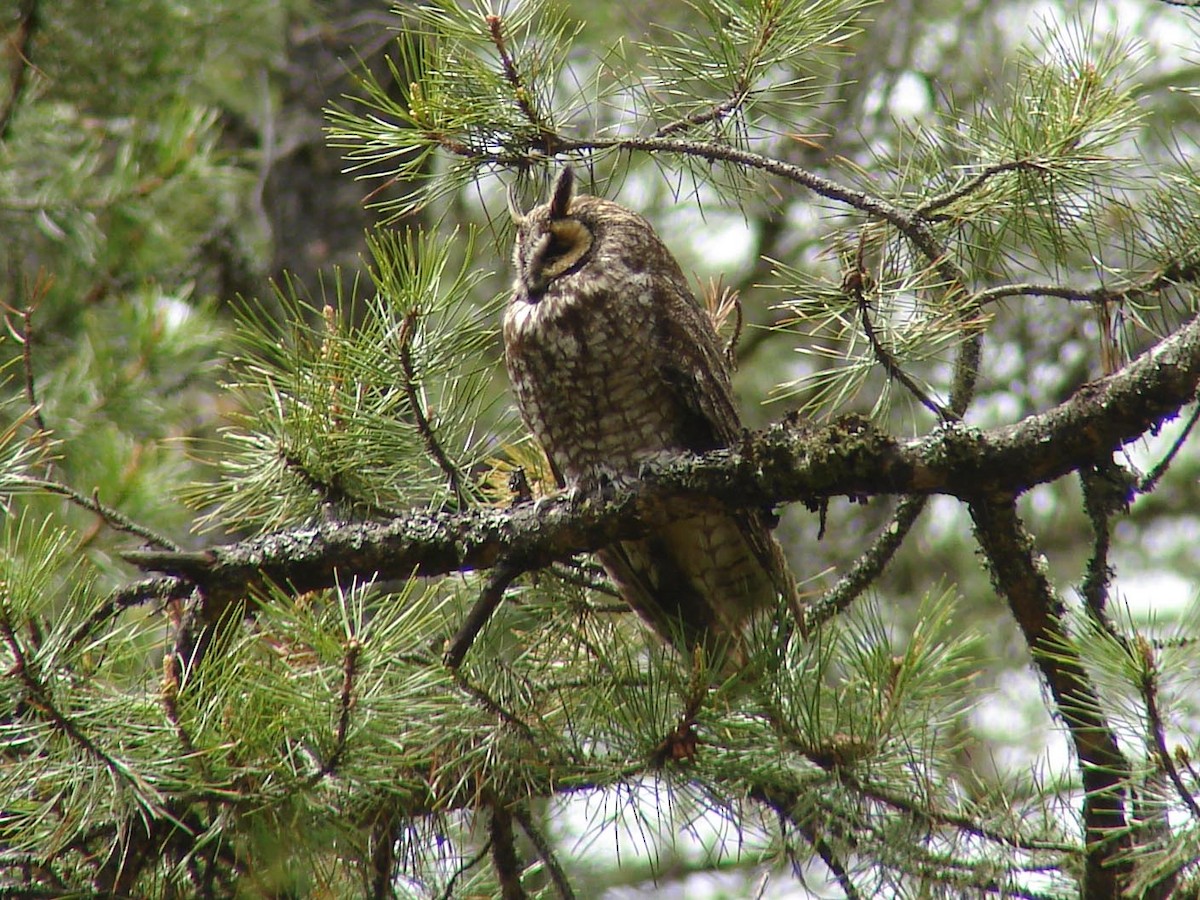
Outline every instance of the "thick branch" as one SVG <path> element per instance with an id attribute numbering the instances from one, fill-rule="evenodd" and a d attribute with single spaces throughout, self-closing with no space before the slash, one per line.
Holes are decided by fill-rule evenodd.
<path id="1" fill-rule="evenodd" d="M 949 425 L 920 440 L 896 441 L 858 419 L 846 419 L 823 428 L 781 425 L 748 437 L 737 447 L 681 459 L 653 469 L 634 488 L 618 490 L 612 500 L 558 498 L 508 509 L 476 509 L 460 514 L 416 511 L 384 523 L 330 524 L 303 528 L 193 553 L 131 552 L 126 558 L 143 568 L 176 576 L 199 585 L 210 595 L 243 596 L 248 588 L 268 581 L 302 591 L 331 587 L 352 577 L 406 578 L 414 574 L 428 576 L 493 567 L 502 556 L 529 570 L 643 534 L 686 509 L 686 495 L 708 496 L 740 508 L 842 495 L 949 494 L 969 500 L 984 494 L 1015 494 L 1108 458 L 1113 451 L 1159 425 L 1192 399 L 1200 382 L 1200 319 L 1196 319 L 1109 377 L 1084 385 L 1065 403 L 1015 424 L 985 431 Z M 137 586 L 142 597 L 179 596 L 184 583 L 160 586 L 153 580 Z M 123 591 L 120 606 L 131 602 Z"/>
<path id="2" fill-rule="evenodd" d="M 1062 629 L 1063 606 L 1050 585 L 1030 537 L 1016 513 L 1015 497 L 976 500 L 970 507 L 977 539 L 990 567 L 996 588 L 1007 600 L 1033 658 L 1048 685 L 1058 711 L 1066 723 L 1078 759 L 1084 792 L 1083 812 L 1086 852 L 1083 897 L 1106 898 L 1119 896 L 1119 879 L 1128 864 L 1117 862 L 1127 840 L 1121 836 L 1126 825 L 1125 800 L 1129 766 L 1120 749 L 1089 676 Z"/>

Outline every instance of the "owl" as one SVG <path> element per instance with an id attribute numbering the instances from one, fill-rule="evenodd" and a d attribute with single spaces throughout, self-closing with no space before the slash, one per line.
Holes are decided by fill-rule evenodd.
<path id="1" fill-rule="evenodd" d="M 592 196 L 575 196 L 573 171 L 566 167 L 554 183 L 549 201 L 522 215 L 512 208 L 517 227 L 513 263 L 516 279 L 502 320 L 506 363 L 523 421 L 543 447 L 560 486 L 587 493 L 634 480 L 645 465 L 686 451 L 701 452 L 733 444 L 741 433 L 727 364 L 711 321 L 693 295 L 679 265 L 646 220 L 618 204 Z M 688 648 L 738 636 L 755 612 L 774 606 L 781 595 L 791 603 L 794 591 L 780 548 L 771 536 L 763 510 L 732 511 L 715 501 L 689 502 L 684 512 L 651 535 L 605 547 L 597 556 L 625 600 L 664 640 Z"/>

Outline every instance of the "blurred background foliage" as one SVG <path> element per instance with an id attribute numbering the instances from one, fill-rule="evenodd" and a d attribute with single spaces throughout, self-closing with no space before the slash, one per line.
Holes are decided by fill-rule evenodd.
<path id="1" fill-rule="evenodd" d="M 497 499 L 501 450 L 519 437 L 499 361 L 498 304 L 508 280 L 503 166 L 469 166 L 440 151 L 416 152 L 369 114 L 417 115 L 413 84 L 433 63 L 412 25 L 413 4 L 357 0 L 23 0 L 0 5 L 7 96 L 0 97 L 0 293 L 9 330 L 0 342 L 0 481 L 11 565 L 41 559 L 41 595 L 25 604 L 48 623 L 134 574 L 115 554 L 136 541 L 44 483 L 67 485 L 184 548 L 323 517 L 388 514 L 416 505 L 454 508 Z M 1124 286 L 1200 245 L 1200 180 L 1189 168 L 1200 134 L 1195 13 L 1160 3 L 901 2 L 873 5 L 813 4 L 831 17 L 826 41 L 816 19 L 795 46 L 739 44 L 731 13 L 755 3 L 560 3 L 557 37 L 540 3 L 507 3 L 504 16 L 541 40 L 560 79 L 533 96 L 566 134 L 612 139 L 647 121 L 661 126 L 734 92 L 776 88 L 747 118 L 715 121 L 706 133 L 913 207 L 961 186 L 986 164 L 1025 154 L 1056 160 L 943 209 L 961 225 L 973 273 L 993 280 Z M 794 409 L 816 418 L 854 410 L 872 414 L 900 434 L 927 432 L 936 420 L 883 374 L 836 302 L 844 270 L 858 252 L 843 208 L 791 185 L 699 162 L 616 152 L 583 154 L 585 184 L 646 214 L 704 291 L 737 290 L 746 319 L 736 380 L 747 425 L 758 428 Z M 956 594 L 951 675 L 969 658 L 974 703 L 945 702 L 959 782 L 992 797 L 1028 796 L 1069 769 L 1018 632 L 976 560 L 967 513 L 953 501 L 936 499 L 872 593 L 871 612 L 852 625 L 844 646 L 885 646 L 889 635 L 918 634 L 935 595 Z M 972 423 L 993 426 L 1048 407 L 1138 352 L 1191 311 L 1193 298 L 1174 288 L 1117 310 L 1044 297 L 999 299 L 992 308 Z M 780 858 L 752 841 L 742 864 L 725 855 L 736 842 L 698 811 L 673 845 L 661 820 L 639 825 L 621 865 L 594 823 L 644 815 L 629 789 L 581 809 L 551 804 L 542 813 L 578 862 L 581 896 L 633 896 L 656 877 L 679 896 L 743 896 Z M 1200 455 L 1192 441 L 1178 455 L 1165 483 L 1116 524 L 1113 563 L 1132 621 L 1157 635 L 1194 628 L 1197 614 Z M 245 720 L 249 756 L 287 740 L 289 704 L 342 663 L 320 635 L 363 613 L 351 597 L 278 624 L 270 677 Z M 891 303 L 884 316 L 896 354 L 933 393 L 946 397 L 960 320 L 919 311 L 903 247 L 863 231 L 867 256 Z M 889 519 L 891 503 L 833 501 L 822 540 L 813 514 L 790 507 L 778 532 L 807 591 L 819 595 Z M 1092 545 L 1076 482 L 1066 479 L 1023 497 L 1022 508 L 1063 594 L 1073 598 Z M 473 104 L 447 105 L 447 131 L 477 116 L 521 144 L 525 122 L 480 73 Z M 583 601 L 568 579 L 547 575 L 510 614 L 517 626 L 577 614 Z M 244 661 L 216 672 L 210 706 L 197 713 L 197 737 L 223 723 L 241 688 L 245 661 L 272 655 L 247 637 Z M 114 685 L 155 675 L 154 639 L 133 627 L 139 639 L 98 667 Z M 407 661 L 374 684 L 380 710 L 424 697 L 419 665 Z M 273 841 L 290 827 L 265 815 L 244 828 L 237 852 L 297 866 Z M 470 585 L 436 590 L 411 607 L 422 628 L 471 598 Z M 424 451 L 414 409 L 451 450 L 460 486 Z M 1181 432 L 1179 422 L 1128 453 L 1129 465 L 1146 471 Z M 539 197 L 554 165 L 513 165 L 526 205 Z M 1172 735 L 1198 723 L 1194 683 L 1175 693 Z M 448 35 L 482 9 L 440 3 Z M 279 664 L 302 643 L 330 669 Z M 310 870 L 243 888 L 324 882 Z M 148 724 L 155 716 L 126 696 L 116 713 Z M 670 716 L 648 708 L 636 727 L 670 729 Z M 409 833 L 413 858 L 441 835 Z M 482 654 L 517 652 L 496 634 Z M 454 864 L 428 864 L 454 886 Z M 372 628 L 418 628 L 382 617 Z M 884 677 L 876 659 L 855 670 Z M 618 692 L 606 710 L 633 702 Z M 507 457 L 537 465 L 517 447 Z"/>

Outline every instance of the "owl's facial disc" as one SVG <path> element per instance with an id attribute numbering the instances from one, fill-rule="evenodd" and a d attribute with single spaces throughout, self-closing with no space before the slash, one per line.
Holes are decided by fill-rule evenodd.
<path id="1" fill-rule="evenodd" d="M 547 229 L 534 240 L 529 258 L 527 283 L 531 297 L 539 297 L 554 280 L 575 269 L 582 264 L 592 247 L 593 237 L 589 229 L 579 220 L 571 218 L 552 219 L 548 224 Z"/>

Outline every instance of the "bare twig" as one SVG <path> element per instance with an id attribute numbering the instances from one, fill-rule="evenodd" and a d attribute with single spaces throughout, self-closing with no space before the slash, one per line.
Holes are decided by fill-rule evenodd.
<path id="1" fill-rule="evenodd" d="M 343 660 L 343 678 L 338 698 L 339 712 L 335 733 L 334 747 L 317 775 L 317 780 L 334 773 L 340 764 L 345 752 L 350 721 L 354 703 L 353 689 L 357 670 L 357 665 L 362 646 L 357 639 L 351 638 L 347 644 Z"/>
<path id="2" fill-rule="evenodd" d="M 904 370 L 890 350 L 883 345 L 871 319 L 869 303 L 866 294 L 870 276 L 864 262 L 865 244 L 865 231 L 861 233 L 854 268 L 847 271 L 843 279 L 842 288 L 857 304 L 863 331 L 878 362 L 882 364 L 890 377 L 902 384 L 918 401 L 944 422 L 960 418 L 930 398 Z"/>
<path id="3" fill-rule="evenodd" d="M 145 579 L 117 588 L 97 607 L 89 617 L 78 625 L 67 640 L 67 646 L 73 648 L 91 637 L 107 622 L 127 609 L 148 603 L 164 604 L 190 596 L 195 590 L 195 585 L 189 580 L 170 576 Z"/>
<path id="4" fill-rule="evenodd" d="M 1167 453 L 1139 482 L 1137 486 L 1137 491 L 1144 494 L 1153 491 L 1190 435 L 1200 416 L 1200 403 L 1197 404 L 1183 429 L 1171 446 Z"/>
<path id="5" fill-rule="evenodd" d="M 25 307 L 22 311 L 23 323 L 23 332 L 21 341 L 23 366 L 25 381 L 26 398 L 30 408 L 34 411 L 35 420 L 39 429 L 39 439 L 43 441 L 49 440 L 50 431 L 43 417 L 40 403 L 36 394 L 32 355 L 33 337 L 32 317 L 35 307 L 31 305 Z"/>
<path id="6" fill-rule="evenodd" d="M 564 900 L 574 900 L 575 894 L 569 879 L 546 835 L 533 819 L 527 807 L 518 804 L 513 811 L 513 815 L 536 850 L 546 869 L 560 897 Z"/>
<path id="7" fill-rule="evenodd" d="M 490 837 L 477 852 L 458 867 L 448 880 L 439 900 L 452 900 L 457 880 L 481 862 L 492 851 L 493 841 Z"/>
<path id="8" fill-rule="evenodd" d="M 96 492 L 89 497 L 60 482 L 24 476 L 16 476 L 10 479 L 13 484 L 30 489 L 63 496 L 78 506 L 98 515 L 113 529 L 135 535 L 145 540 L 148 544 L 159 547 L 171 552 L 180 552 L 182 548 L 170 539 L 134 521 L 116 509 L 101 503 Z"/>
<path id="9" fill-rule="evenodd" d="M 49 443 L 50 431 L 43 417 L 41 406 L 37 395 L 33 359 L 34 330 L 33 325 L 33 314 L 53 282 L 52 276 L 39 277 L 33 289 L 31 301 L 21 309 L 16 309 L 6 303 L 2 304 L 5 314 L 5 324 L 11 336 L 22 347 L 22 363 L 26 401 L 38 430 L 37 439 L 43 443 Z M 9 319 L 9 315 L 20 316 L 22 324 L 20 329 L 16 328 Z"/>
<path id="10" fill-rule="evenodd" d="M 1157 294 L 1180 283 L 1193 282 L 1200 276 L 1200 259 L 1176 261 L 1138 281 L 1119 289 L 1100 286 L 1087 290 L 1080 290 L 1060 285 L 1040 283 L 1015 283 L 997 286 L 978 292 L 974 298 L 977 305 L 983 306 L 1011 296 L 1040 296 L 1060 298 L 1073 302 L 1092 304 L 1122 303 Z"/>
<path id="11" fill-rule="evenodd" d="M 806 608 L 800 634 L 809 635 L 818 627 L 841 613 L 871 585 L 895 555 L 927 504 L 928 497 L 924 495 L 904 495 L 900 500 L 888 524 L 882 529 L 872 545 L 858 557 L 850 567 L 842 573 L 837 582 L 821 597 Z"/>
<path id="12" fill-rule="evenodd" d="M 1018 160 L 989 166 L 957 188 L 931 199 L 917 207 L 916 212 L 921 215 L 928 216 L 968 196 L 983 187 L 985 183 L 997 176 L 1008 172 L 1026 169 L 1045 169 L 1044 165 L 1032 160 Z"/>
<path id="13" fill-rule="evenodd" d="M 1080 848 L 1076 845 L 1028 837 L 1017 833 L 1011 833 L 968 817 L 922 805 L 911 798 L 893 793 L 885 788 L 862 780 L 852 773 L 842 768 L 838 773 L 843 783 L 863 796 L 899 810 L 919 821 L 938 826 L 947 827 L 1017 850 L 1077 854 Z"/>
<path id="14" fill-rule="evenodd" d="M 398 338 L 400 361 L 404 376 L 403 387 L 419 433 L 429 453 L 447 478 L 460 510 L 465 509 L 467 504 L 462 485 L 462 477 L 457 467 L 442 447 L 425 413 L 423 402 L 419 394 L 418 383 L 411 355 L 411 346 L 419 313 L 414 309 L 408 313 L 402 323 Z"/>
<path id="15" fill-rule="evenodd" d="M 501 563 L 494 568 L 484 589 L 451 642 L 444 656 L 445 665 L 456 670 L 461 664 L 475 639 L 502 601 L 505 592 L 514 579 L 524 570 L 520 567 L 509 563 Z"/>
<path id="16" fill-rule="evenodd" d="M 745 96 L 741 95 L 729 98 L 708 108 L 672 121 L 663 125 L 653 132 L 653 137 L 661 138 L 714 121 L 719 121 L 738 108 L 745 101 Z"/>
<path id="17" fill-rule="evenodd" d="M 502 721 L 516 729 L 527 742 L 534 743 L 535 737 L 532 728 L 514 713 L 506 708 L 485 690 L 469 681 L 465 674 L 459 669 L 453 669 L 453 675 L 457 686 L 475 700 L 483 707 Z"/>
<path id="18" fill-rule="evenodd" d="M 40 24 L 40 10 L 38 0 L 22 0 L 19 12 L 19 19 L 14 33 L 8 40 L 12 55 L 9 76 L 9 92 L 0 111 L 0 142 L 7 140 L 14 114 L 24 92 L 29 70 L 33 67 L 31 49 L 34 35 Z"/>
<path id="19" fill-rule="evenodd" d="M 603 572 L 599 570 L 590 571 L 576 561 L 574 564 L 555 564 L 552 568 L 553 575 L 564 583 L 616 598 L 621 596 Z M 604 605 L 590 604 L 585 607 L 591 612 L 631 611 L 627 605 Z"/>
<path id="20" fill-rule="evenodd" d="M 812 829 L 807 827 L 800 830 L 813 847 L 840 886 L 847 900 L 861 900 L 861 896 L 858 891 L 845 866 L 830 844 Z"/>

